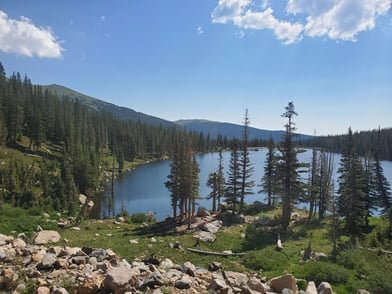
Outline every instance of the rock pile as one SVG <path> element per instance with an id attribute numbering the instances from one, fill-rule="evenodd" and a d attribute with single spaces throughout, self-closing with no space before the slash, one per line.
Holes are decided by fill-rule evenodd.
<path id="1" fill-rule="evenodd" d="M 62 294 L 71 292 L 84 294 L 93 293 L 151 293 L 155 294 L 168 293 L 233 293 L 250 294 L 295 293 L 322 294 L 333 293 L 329 284 L 324 283 L 317 289 L 313 282 L 309 282 L 307 291 L 298 291 L 295 277 L 290 274 L 275 278 L 264 283 L 255 277 L 251 277 L 243 273 L 228 271 L 223 271 L 217 262 L 212 263 L 209 269 L 199 268 L 189 262 L 179 265 L 168 259 L 163 260 L 156 264 L 149 264 L 139 261 L 130 262 L 120 258 L 110 249 L 81 248 L 62 246 L 47 246 L 35 244 L 28 245 L 24 240 L 0 234 L 0 291 L 19 293 L 51 293 Z"/>

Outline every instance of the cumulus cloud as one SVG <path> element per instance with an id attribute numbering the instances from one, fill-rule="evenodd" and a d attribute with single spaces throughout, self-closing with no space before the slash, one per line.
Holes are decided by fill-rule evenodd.
<path id="1" fill-rule="evenodd" d="M 326 36 L 332 39 L 341 40 L 348 40 L 355 41 L 357 35 L 361 32 L 375 28 L 377 17 L 386 14 L 390 9 L 392 4 L 392 0 L 288 0 L 285 10 L 287 17 L 295 16 L 300 19 L 295 22 L 291 20 L 278 19 L 275 15 L 269 1 L 265 0 L 261 1 L 258 9 L 254 0 L 219 0 L 217 5 L 213 11 L 211 17 L 213 23 L 217 23 L 226 24 L 231 23 L 242 29 L 271 30 L 277 38 L 285 44 L 291 44 L 300 41 L 304 36 L 313 37 Z"/>
<path id="2" fill-rule="evenodd" d="M 9 53 L 14 53 L 31 57 L 36 56 L 43 58 L 58 58 L 62 56 L 62 51 L 64 51 L 56 37 L 50 29 L 36 26 L 27 18 L 22 16 L 19 20 L 9 18 L 6 13 L 0 10 L 0 50 Z"/>

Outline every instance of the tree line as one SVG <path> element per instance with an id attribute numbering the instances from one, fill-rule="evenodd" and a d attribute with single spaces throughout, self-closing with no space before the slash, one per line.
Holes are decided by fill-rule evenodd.
<path id="1" fill-rule="evenodd" d="M 27 76 L 22 77 L 18 72 L 7 77 L 0 62 L 0 149 L 4 151 L 0 153 L 0 202 L 8 202 L 17 206 L 30 207 L 34 205 L 60 211 L 74 212 L 76 200 L 79 192 L 91 197 L 101 188 L 105 173 L 113 168 L 111 157 L 115 160 L 116 172 L 121 172 L 124 166 L 124 161 L 147 160 L 171 156 L 177 139 L 187 141 L 195 152 L 205 152 L 216 148 L 217 141 L 195 132 L 189 132 L 177 127 L 154 126 L 138 121 L 122 120 L 107 112 L 92 110 L 77 100 L 65 96 L 60 97 L 37 85 L 33 85 Z M 9 154 L 7 150 L 23 151 L 24 157 L 17 156 L 13 153 Z M 2 145 L 9 149 L 1 149 Z"/>
<path id="2" fill-rule="evenodd" d="M 392 160 L 392 128 L 386 128 L 382 129 L 381 128 L 368 131 L 352 132 L 351 136 L 354 143 L 357 151 L 360 156 L 366 156 L 374 150 L 375 146 L 375 142 L 378 142 L 377 145 L 379 155 L 382 160 Z M 338 153 L 342 153 L 344 149 L 349 135 L 347 134 L 343 134 L 341 135 L 335 135 L 315 137 L 315 138 L 307 141 L 303 141 L 302 143 L 304 147 L 320 147 L 331 152 Z"/>

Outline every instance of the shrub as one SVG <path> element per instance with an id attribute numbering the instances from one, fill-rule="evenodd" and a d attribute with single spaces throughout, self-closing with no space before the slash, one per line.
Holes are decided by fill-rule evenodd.
<path id="1" fill-rule="evenodd" d="M 149 215 L 142 213 L 134 213 L 130 218 L 133 223 L 141 224 L 142 223 L 154 223 L 156 221 L 153 215 Z"/>
<path id="2" fill-rule="evenodd" d="M 350 271 L 343 267 L 332 263 L 320 261 L 314 261 L 306 263 L 304 273 L 304 277 L 306 280 L 313 281 L 317 284 L 325 281 L 334 284 L 341 284 L 345 283 L 349 280 L 350 276 Z"/>
<path id="3" fill-rule="evenodd" d="M 287 261 L 287 257 L 285 255 L 271 247 L 262 250 L 256 251 L 251 251 L 243 257 L 243 262 L 245 266 L 254 269 L 254 270 L 273 271 L 280 267 L 286 265 Z"/>

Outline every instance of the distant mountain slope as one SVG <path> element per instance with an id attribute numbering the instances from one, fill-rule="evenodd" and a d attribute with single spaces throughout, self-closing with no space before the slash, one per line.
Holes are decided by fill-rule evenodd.
<path id="1" fill-rule="evenodd" d="M 121 119 L 135 121 L 139 120 L 144 123 L 155 125 L 161 125 L 166 127 L 177 126 L 174 123 L 169 121 L 145 114 L 141 112 L 137 112 L 134 110 L 129 108 L 123 107 L 94 98 L 78 92 L 66 87 L 55 84 L 43 86 L 43 90 L 48 89 L 51 93 L 55 93 L 60 97 L 67 96 L 72 99 L 78 99 L 80 102 L 97 111 L 106 111 Z"/>
<path id="2" fill-rule="evenodd" d="M 244 126 L 230 123 L 212 121 L 206 120 L 193 119 L 189 120 L 181 120 L 175 121 L 175 123 L 189 130 L 200 132 L 204 133 L 205 135 L 209 134 L 213 139 L 219 135 L 225 136 L 229 139 L 233 138 L 241 138 L 243 135 L 243 127 Z M 267 130 L 250 127 L 249 130 L 250 140 L 257 139 L 268 140 L 271 136 L 275 142 L 280 142 L 285 131 L 279 130 Z M 301 140 L 305 140 L 313 138 L 313 136 L 305 135 L 300 134 L 297 138 Z"/>

